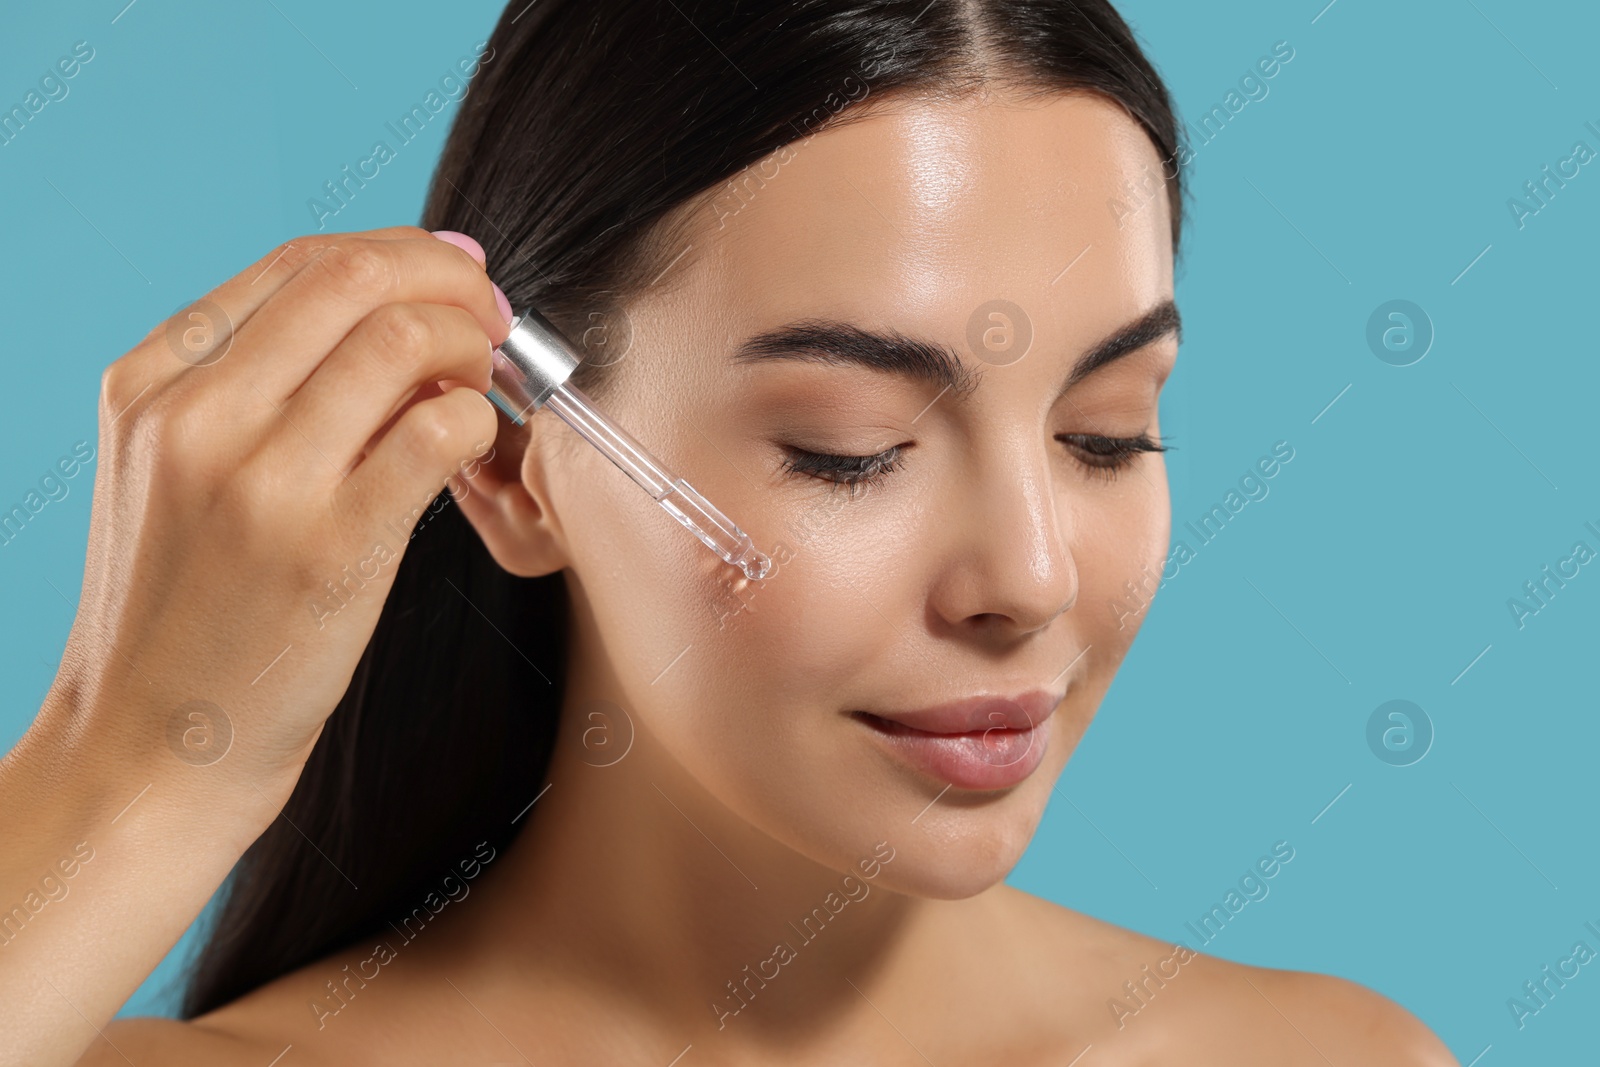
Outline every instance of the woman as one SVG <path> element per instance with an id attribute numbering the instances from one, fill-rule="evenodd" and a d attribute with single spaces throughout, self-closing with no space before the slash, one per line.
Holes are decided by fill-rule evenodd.
<path id="1" fill-rule="evenodd" d="M 0 778 L 8 900 L 53 864 L 68 893 L 31 915 L 0 956 L 17 1063 L 421 1063 L 1454 1064 L 1440 1041 L 1401 1007 L 1347 980 L 1232 964 L 1076 914 L 1003 885 L 1137 629 L 1112 605 L 1167 548 L 1169 512 L 1157 412 L 1180 338 L 1171 280 L 1182 215 L 1180 152 L 1167 93 L 1121 18 L 1096 0 L 584 4 L 546 0 L 506 10 L 448 142 L 420 228 L 300 237 L 271 252 L 111 365 L 103 379 L 101 460 L 82 603 L 55 688 Z M 754 537 L 777 564 L 759 583 L 733 573 L 549 414 L 515 427 L 486 401 L 491 351 L 526 306 L 538 307 L 590 352 L 575 381 Z M 176 1020 L 109 1020 L 236 865 Z"/>

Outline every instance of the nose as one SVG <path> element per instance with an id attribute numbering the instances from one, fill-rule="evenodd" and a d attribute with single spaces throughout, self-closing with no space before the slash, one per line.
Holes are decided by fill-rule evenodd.
<path id="1" fill-rule="evenodd" d="M 1073 517 L 1070 504 L 1056 494 L 1049 455 L 1036 444 L 1025 448 L 990 448 L 969 457 L 970 469 L 953 482 L 965 496 L 952 502 L 953 521 L 948 524 L 947 563 L 934 594 L 934 608 L 947 625 L 993 636 L 1017 637 L 1045 629 L 1076 602 L 1080 580 L 1073 551 Z"/>

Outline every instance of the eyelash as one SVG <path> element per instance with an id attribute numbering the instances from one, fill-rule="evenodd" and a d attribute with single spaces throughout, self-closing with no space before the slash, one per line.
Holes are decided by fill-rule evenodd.
<path id="1" fill-rule="evenodd" d="M 789 447 L 790 457 L 783 462 L 782 470 L 848 487 L 853 500 L 858 486 L 876 487 L 902 465 L 901 447 L 897 445 L 881 453 L 863 456 L 818 453 Z"/>
<path id="2" fill-rule="evenodd" d="M 1142 433 L 1136 436 L 1123 438 L 1081 434 L 1060 434 L 1056 439 L 1080 449 L 1095 458 L 1091 460 L 1079 457 L 1081 465 L 1093 475 L 1107 482 L 1115 480 L 1118 472 L 1128 466 L 1137 454 L 1149 452 L 1166 452 L 1170 446 L 1161 439 Z"/>
<path id="3" fill-rule="evenodd" d="M 865 456 L 818 453 L 789 447 L 790 457 L 781 465 L 784 471 L 848 486 L 853 500 L 858 486 L 876 487 L 903 464 L 901 446 L 896 445 L 884 452 Z M 1073 447 L 1080 466 L 1094 477 L 1110 483 L 1139 453 L 1167 451 L 1171 446 L 1146 434 L 1122 438 L 1085 434 L 1059 434 L 1056 439 Z"/>

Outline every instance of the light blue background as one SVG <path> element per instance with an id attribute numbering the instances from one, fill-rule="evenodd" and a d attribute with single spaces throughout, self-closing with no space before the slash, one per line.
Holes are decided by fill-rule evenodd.
<path id="1" fill-rule="evenodd" d="M 1534 19 L 1509 0 L 1428 0 L 1410 3 L 1129 0 L 1122 5 L 1191 121 L 1218 102 L 1276 41 L 1288 40 L 1296 55 L 1190 164 L 1196 206 L 1178 286 L 1187 339 L 1165 399 L 1175 534 L 1215 503 L 1280 439 L 1293 445 L 1293 462 L 1165 587 L 1012 883 L 1119 924 L 1198 946 L 1183 924 L 1208 910 L 1275 841 L 1288 840 L 1296 856 L 1205 950 L 1251 963 L 1340 974 L 1380 990 L 1427 1020 L 1466 1064 L 1572 1062 L 1600 1031 L 1600 965 L 1587 967 L 1519 1032 L 1505 1004 L 1522 986 L 1600 923 L 1600 869 L 1595 830 L 1597 566 L 1587 567 L 1519 631 L 1505 602 L 1580 539 L 1600 550 L 1600 490 L 1594 434 L 1600 164 L 1587 166 L 1519 231 L 1506 201 L 1600 127 L 1599 10 L 1578 0 L 1542 6 Z M 76 440 L 95 440 L 99 373 L 156 323 L 282 240 L 315 227 L 305 201 L 486 36 L 499 9 L 488 0 L 442 5 L 400 1 L 356 11 L 308 0 L 252 0 L 226 6 L 174 0 L 12 6 L 0 37 L 0 103 L 9 109 L 79 39 L 96 56 L 0 155 L 8 415 L 0 422 L 0 504 L 9 509 Z M 81 584 L 93 467 L 0 551 L 0 675 L 11 680 L 0 716 L 0 748 L 22 734 L 53 676 Z M 415 222 L 453 104 L 336 218 L 336 230 Z M 1365 343 L 1368 315 L 1396 297 L 1421 304 L 1438 333 L 1427 356 L 1405 368 L 1381 362 Z M 1419 703 L 1437 730 L 1430 752 L 1408 768 L 1380 763 L 1365 741 L 1369 714 L 1396 697 Z M 171 957 L 126 1007 L 127 1015 L 172 1012 Z"/>

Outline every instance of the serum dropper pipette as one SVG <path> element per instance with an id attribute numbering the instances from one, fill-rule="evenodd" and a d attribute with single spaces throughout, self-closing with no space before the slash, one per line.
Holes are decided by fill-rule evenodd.
<path id="1" fill-rule="evenodd" d="M 535 309 L 530 308 L 512 321 L 509 337 L 494 353 L 489 398 L 519 426 L 535 411 L 545 405 L 622 470 L 670 514 L 725 561 L 741 569 L 747 578 L 759 581 L 771 568 L 770 558 L 755 548 L 750 537 L 683 479 L 673 474 L 625 431 L 604 415 L 587 395 L 567 381 L 583 356 L 562 333 Z"/>

